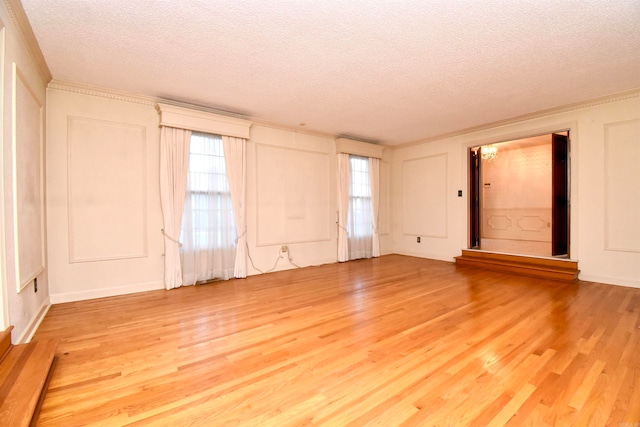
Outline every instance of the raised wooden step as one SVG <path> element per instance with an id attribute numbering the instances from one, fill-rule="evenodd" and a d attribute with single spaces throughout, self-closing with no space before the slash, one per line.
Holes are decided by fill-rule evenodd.
<path id="1" fill-rule="evenodd" d="M 34 341 L 26 344 L 12 345 L 10 341 L 10 334 L 12 326 L 0 335 L 0 350 L 4 350 L 0 358 L 0 426 L 28 426 L 34 424 L 37 419 L 39 409 L 55 363 L 55 356 L 58 340 L 50 340 Z"/>
<path id="2" fill-rule="evenodd" d="M 577 261 L 562 259 L 547 258 L 522 256 L 473 250 L 463 250 L 461 256 L 455 257 L 456 261 L 456 265 L 465 266 L 473 266 L 496 271 L 507 272 L 524 275 L 548 279 L 571 281 L 577 280 L 579 271 Z"/>
<path id="3" fill-rule="evenodd" d="M 6 353 L 11 347 L 11 331 L 13 330 L 13 326 L 9 326 L 6 330 L 0 332 L 0 363 Z"/>

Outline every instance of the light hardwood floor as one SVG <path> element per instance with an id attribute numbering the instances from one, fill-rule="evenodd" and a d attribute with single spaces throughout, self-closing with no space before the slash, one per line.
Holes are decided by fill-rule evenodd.
<path id="1" fill-rule="evenodd" d="M 207 285 L 56 305 L 51 308 L 34 339 L 60 338 L 59 360 L 40 414 L 39 426 L 127 425 L 207 426 L 372 425 L 480 425 L 574 425 L 636 427 L 640 420 L 640 290 L 585 282 L 556 282 L 459 267 L 451 263 L 394 255 L 374 259 L 293 270 Z"/>

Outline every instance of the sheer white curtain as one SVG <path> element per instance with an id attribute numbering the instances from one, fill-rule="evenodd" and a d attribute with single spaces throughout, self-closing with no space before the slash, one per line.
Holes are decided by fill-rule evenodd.
<path id="1" fill-rule="evenodd" d="M 349 154 L 343 153 L 337 155 L 338 165 L 338 187 L 337 191 L 338 197 L 338 262 L 344 262 L 349 260 L 348 238 L 347 225 L 349 209 L 350 183 L 350 179 Z"/>
<path id="2" fill-rule="evenodd" d="M 227 136 L 222 136 L 223 146 L 232 203 L 237 236 L 236 253 L 234 269 L 234 277 L 239 278 L 246 278 L 247 255 L 246 253 L 247 247 L 246 224 L 246 139 Z"/>
<path id="3" fill-rule="evenodd" d="M 182 226 L 182 250 L 183 284 L 189 284 L 214 279 L 228 279 L 233 276 L 236 253 L 236 231 L 222 140 L 220 136 L 207 134 L 193 133 L 191 137 L 188 178 Z"/>
<path id="4" fill-rule="evenodd" d="M 378 158 L 369 158 L 369 175 L 371 194 L 372 218 L 372 257 L 380 257 L 379 223 L 379 208 L 380 198 L 379 194 L 380 190 L 380 181 L 379 177 L 380 161 Z"/>
<path id="5" fill-rule="evenodd" d="M 371 191 L 369 175 L 369 161 L 367 157 L 350 156 L 350 185 L 349 214 L 347 223 L 349 259 L 372 258 L 372 237 L 373 233 L 372 218 Z"/>
<path id="6" fill-rule="evenodd" d="M 182 286 L 182 271 L 180 259 L 180 245 L 179 241 L 185 196 L 189 157 L 189 144 L 191 131 L 167 127 L 162 127 L 161 131 L 160 154 L 160 187 L 161 205 L 164 223 L 163 229 L 165 253 L 164 262 L 165 269 L 164 282 L 166 289 L 170 289 Z"/>

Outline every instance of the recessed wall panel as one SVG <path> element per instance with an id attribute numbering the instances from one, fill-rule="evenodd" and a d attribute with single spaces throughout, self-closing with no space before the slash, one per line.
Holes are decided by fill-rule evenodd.
<path id="1" fill-rule="evenodd" d="M 256 145 L 257 205 L 257 246 L 264 246 L 291 243 L 312 242 L 329 240 L 331 219 L 329 209 L 330 204 L 329 195 L 330 171 L 328 154 L 266 145 Z"/>
<path id="2" fill-rule="evenodd" d="M 640 120 L 634 120 L 620 123 L 612 123 L 605 126 L 605 249 L 615 251 L 640 252 Z"/>
<path id="3" fill-rule="evenodd" d="M 144 126 L 76 117 L 68 117 L 68 176 L 69 242 L 70 262 L 79 262 L 142 257 L 147 256 L 146 173 L 146 139 Z"/>
<path id="4" fill-rule="evenodd" d="M 404 161 L 402 165 L 403 183 L 403 234 L 407 235 L 428 237 L 447 238 L 447 201 L 446 197 L 447 185 L 447 154 L 428 157 Z"/>
<path id="5" fill-rule="evenodd" d="M 44 205 L 43 164 L 43 123 L 44 117 L 43 106 L 18 67 L 14 63 L 13 74 L 14 93 L 13 98 L 13 115 L 14 133 L 13 137 L 14 173 L 14 234 L 16 250 L 16 269 L 18 289 L 19 292 L 45 269 Z"/>

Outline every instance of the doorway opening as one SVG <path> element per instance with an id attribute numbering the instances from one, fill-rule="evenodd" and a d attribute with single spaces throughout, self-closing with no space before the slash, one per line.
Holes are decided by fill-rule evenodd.
<path id="1" fill-rule="evenodd" d="M 469 188 L 470 224 L 469 249 L 520 255 L 565 258 L 569 258 L 570 217 L 569 130 L 537 136 L 473 147 L 469 151 Z"/>

